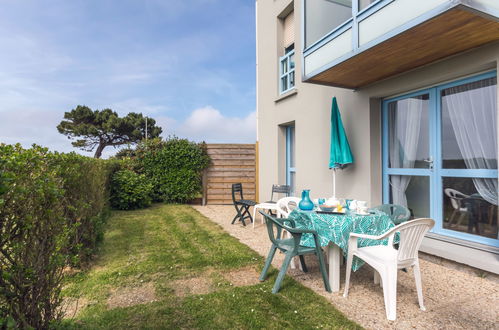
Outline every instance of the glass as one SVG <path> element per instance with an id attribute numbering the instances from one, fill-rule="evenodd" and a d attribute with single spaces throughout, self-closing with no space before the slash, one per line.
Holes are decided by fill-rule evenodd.
<path id="1" fill-rule="evenodd" d="M 295 168 L 295 126 L 286 126 L 286 152 L 287 162 L 286 166 L 287 178 L 288 182 L 287 183 L 291 189 L 291 196 L 294 196 L 296 191 L 296 186 L 295 175 L 296 177 Z"/>
<path id="2" fill-rule="evenodd" d="M 429 168 L 429 121 L 428 117 L 429 107 L 429 94 L 424 95 L 416 96 L 391 102 L 388 104 L 389 146 L 389 168 Z"/>
<path id="3" fill-rule="evenodd" d="M 289 136 L 288 134 L 289 142 L 289 158 L 290 162 L 289 167 L 294 168 L 295 168 L 295 127 L 293 126 L 291 126 L 287 129 L 289 129 Z"/>
<path id="4" fill-rule="evenodd" d="M 288 75 L 287 75 L 281 78 L 281 91 L 286 91 L 288 88 Z"/>
<path id="5" fill-rule="evenodd" d="M 378 0 L 359 0 L 358 3 L 359 11 L 360 11 L 366 8 L 373 3 L 377 1 Z"/>
<path id="6" fill-rule="evenodd" d="M 497 202 L 491 203 L 484 198 L 478 191 L 475 184 L 475 180 L 488 180 L 486 179 L 447 177 L 442 179 L 443 195 L 443 228 L 445 229 L 472 234 L 485 237 L 498 239 L 498 211 Z M 498 179 L 488 179 L 492 181 Z"/>
<path id="7" fill-rule="evenodd" d="M 287 57 L 281 60 L 281 74 L 284 74 L 288 72 L 288 59 Z"/>
<path id="8" fill-rule="evenodd" d="M 352 0 L 305 0 L 305 47 L 308 47 L 320 39 L 351 18 L 352 18 Z"/>
<path id="9" fill-rule="evenodd" d="M 497 79 L 494 77 L 441 90 L 442 118 L 442 167 L 452 169 L 497 169 Z"/>
<path id="10" fill-rule="evenodd" d="M 294 71 L 290 73 L 289 76 L 289 87 L 291 88 L 295 86 L 295 73 Z"/>
<path id="11" fill-rule="evenodd" d="M 389 179 L 390 181 L 390 203 L 402 205 L 408 207 L 411 213 L 411 218 L 429 217 L 430 213 L 430 189 L 429 191 L 430 183 L 429 177 L 425 176 L 409 176 L 391 175 Z"/>

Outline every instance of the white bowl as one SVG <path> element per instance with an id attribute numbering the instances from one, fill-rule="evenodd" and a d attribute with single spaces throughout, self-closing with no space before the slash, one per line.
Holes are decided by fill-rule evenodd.
<path id="1" fill-rule="evenodd" d="M 324 205 L 319 205 L 320 210 L 323 211 L 328 212 L 332 212 L 335 208 L 335 206 L 326 205 L 322 204 Z"/>

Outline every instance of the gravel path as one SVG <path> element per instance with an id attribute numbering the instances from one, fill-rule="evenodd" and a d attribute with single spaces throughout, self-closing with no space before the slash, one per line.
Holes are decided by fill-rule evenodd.
<path id="1" fill-rule="evenodd" d="M 382 288 L 373 284 L 373 270 L 367 265 L 362 267 L 359 271 L 352 273 L 351 286 L 348 299 L 342 297 L 345 270 L 343 265 L 341 272 L 341 292 L 332 294 L 325 292 L 315 256 L 307 256 L 308 273 L 304 273 L 297 269 L 288 270 L 288 274 L 317 293 L 327 298 L 331 303 L 348 317 L 368 329 L 499 329 L 499 285 L 496 278 L 482 278 L 472 272 L 455 269 L 428 261 L 420 258 L 425 304 L 427 310 L 424 312 L 419 309 L 413 276 L 411 270 L 407 273 L 400 271 L 398 275 L 397 300 L 397 321 L 388 321 L 385 316 Z M 235 214 L 233 206 L 211 205 L 213 206 L 193 206 L 198 211 L 219 225 L 230 234 L 263 256 L 267 255 L 270 245 L 265 226 L 261 224 L 261 220 L 258 216 L 254 230 L 251 225 L 244 227 L 240 224 L 230 224 Z M 274 266 L 279 268 L 284 256 L 279 252 L 274 259 Z"/>

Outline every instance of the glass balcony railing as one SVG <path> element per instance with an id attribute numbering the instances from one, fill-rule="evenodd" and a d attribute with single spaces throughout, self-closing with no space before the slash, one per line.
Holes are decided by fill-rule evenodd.
<path id="1" fill-rule="evenodd" d="M 373 82 L 437 60 L 499 39 L 498 19 L 499 15 L 499 0 L 314 0 L 303 0 L 304 13 L 302 25 L 304 41 L 303 50 L 304 61 L 303 80 L 323 84 L 352 88 L 357 88 Z M 357 81 L 345 81 L 355 79 L 356 75 L 367 71 L 373 74 Z M 415 52 L 414 59 L 404 55 L 409 51 Z M 372 69 L 376 65 L 380 65 L 384 68 Z M 422 63 L 418 58 L 425 58 L 426 62 Z M 467 32 L 463 38 L 462 30 Z"/>
<path id="2" fill-rule="evenodd" d="M 352 0 L 339 0 L 335 1 L 323 0 L 310 0 L 305 2 L 305 20 L 306 24 L 305 35 L 305 47 L 307 48 L 332 31 L 333 31 L 340 26 L 349 22 L 352 18 Z"/>

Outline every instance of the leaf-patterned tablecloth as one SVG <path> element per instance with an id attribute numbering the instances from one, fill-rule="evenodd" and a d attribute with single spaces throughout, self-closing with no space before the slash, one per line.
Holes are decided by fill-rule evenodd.
<path id="1" fill-rule="evenodd" d="M 351 232 L 373 235 L 381 235 L 394 226 L 389 216 L 385 213 L 375 209 L 371 210 L 371 214 L 367 215 L 358 215 L 352 212 L 347 211 L 345 215 L 329 214 L 321 214 L 314 211 L 303 211 L 295 208 L 289 216 L 290 219 L 295 220 L 297 228 L 304 229 L 312 229 L 317 231 L 320 241 L 321 246 L 327 246 L 331 241 L 342 249 L 345 258 L 348 252 L 348 240 Z M 382 244 L 387 245 L 387 239 L 381 241 L 377 241 L 368 239 L 358 239 L 358 247 L 372 246 Z M 311 247 L 315 247 L 313 236 L 310 234 L 303 234 L 301 241 L 301 245 Z M 361 259 L 355 257 L 352 264 L 352 269 L 356 272 L 364 263 Z"/>

